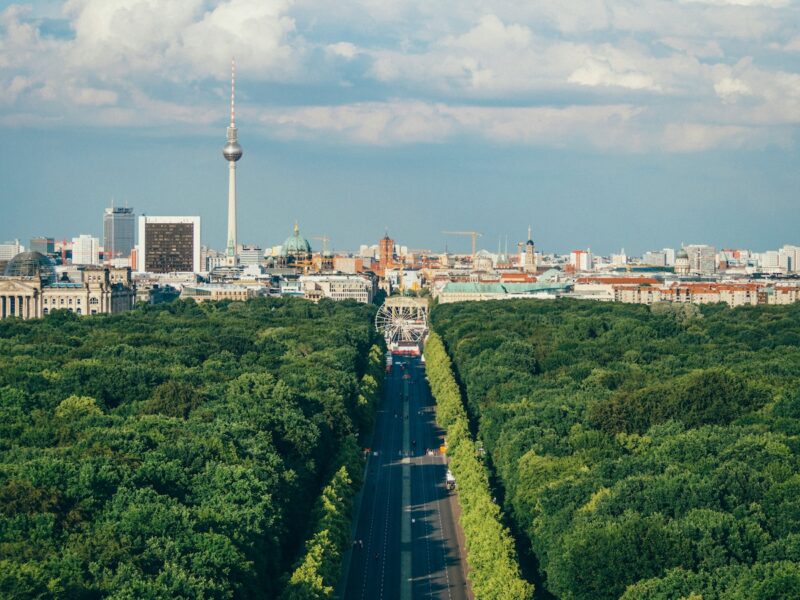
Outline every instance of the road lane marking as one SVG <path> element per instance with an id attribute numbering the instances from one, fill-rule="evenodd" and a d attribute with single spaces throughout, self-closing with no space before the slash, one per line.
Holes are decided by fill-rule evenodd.
<path id="1" fill-rule="evenodd" d="M 370 563 L 369 559 L 373 544 L 373 531 L 381 486 L 380 483 L 384 476 L 383 468 L 391 466 L 391 456 L 393 452 L 395 427 L 389 426 L 388 437 L 388 448 L 381 448 L 380 444 L 376 444 L 378 451 L 375 478 L 375 486 L 373 507 L 370 517 L 370 527 L 363 566 L 364 570 L 361 596 L 362 600 L 366 597 L 367 585 L 369 578 L 369 574 L 373 572 L 369 567 Z M 389 515 L 388 507 L 391 496 L 391 472 L 387 471 L 388 482 L 387 487 L 387 501 L 386 518 L 384 532 L 384 552 L 380 583 L 380 594 L 383 595 L 383 571 L 385 567 L 386 555 L 385 550 L 387 537 L 386 532 Z M 388 396 L 385 400 L 385 423 L 393 424 L 394 419 L 389 416 L 389 405 L 391 401 L 391 393 L 388 385 L 387 392 Z M 390 461 L 387 465 L 381 464 L 384 455 L 388 457 Z"/>
<path id="2" fill-rule="evenodd" d="M 402 448 L 404 455 L 402 462 L 401 517 L 401 552 L 400 575 L 400 600 L 411 600 L 412 561 L 411 557 L 411 511 L 410 505 L 411 483 L 411 464 L 409 456 L 410 444 L 410 436 L 409 432 L 410 424 L 409 416 L 410 386 L 404 386 L 406 392 L 403 398 L 403 435 Z"/>

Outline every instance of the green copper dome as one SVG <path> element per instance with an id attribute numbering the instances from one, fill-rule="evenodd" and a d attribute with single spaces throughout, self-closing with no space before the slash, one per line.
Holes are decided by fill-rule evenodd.
<path id="1" fill-rule="evenodd" d="M 307 255 L 311 254 L 311 245 L 304 237 L 300 236 L 298 224 L 295 223 L 293 234 L 284 241 L 282 249 L 282 256 L 289 257 L 304 257 Z"/>

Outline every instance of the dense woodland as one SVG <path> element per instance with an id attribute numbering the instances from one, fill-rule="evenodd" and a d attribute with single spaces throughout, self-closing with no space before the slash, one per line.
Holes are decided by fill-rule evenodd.
<path id="1" fill-rule="evenodd" d="M 371 322 L 373 307 L 349 303 L 262 299 L 243 303 L 209 303 L 177 302 L 167 306 L 146 307 L 120 316 L 81 318 L 59 311 L 39 321 L 0 320 L 0 598 L 276 598 L 303 557 L 313 550 L 321 527 L 331 527 L 334 541 L 342 537 L 341 509 L 348 510 L 350 476 L 341 469 L 353 460 L 354 433 L 369 426 L 378 386 L 370 359 L 383 359 Z M 338 563 L 330 543 L 321 550 L 323 571 Z"/>
<path id="2" fill-rule="evenodd" d="M 800 307 L 652 306 L 535 300 L 451 304 L 435 307 L 431 318 L 451 354 L 480 442 L 484 444 L 501 487 L 504 508 L 520 537 L 536 556 L 548 590 L 562 600 L 645 599 L 800 599 Z"/>

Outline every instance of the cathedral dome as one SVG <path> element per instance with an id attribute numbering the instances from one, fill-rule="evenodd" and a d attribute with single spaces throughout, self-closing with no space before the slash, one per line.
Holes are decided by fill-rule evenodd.
<path id="1" fill-rule="evenodd" d="M 676 254 L 676 259 L 688 259 L 688 255 L 687 251 L 683 248 L 681 248 Z"/>
<path id="2" fill-rule="evenodd" d="M 18 254 L 9 261 L 5 269 L 4 275 L 10 277 L 39 277 L 43 285 L 55 283 L 56 279 L 55 266 L 53 261 L 48 257 L 38 252 L 26 252 Z"/>
<path id="3" fill-rule="evenodd" d="M 299 228 L 297 224 L 295 224 L 293 234 L 285 240 L 282 249 L 282 255 L 286 257 L 304 257 L 311 254 L 311 246 L 309 242 L 299 234 Z"/>

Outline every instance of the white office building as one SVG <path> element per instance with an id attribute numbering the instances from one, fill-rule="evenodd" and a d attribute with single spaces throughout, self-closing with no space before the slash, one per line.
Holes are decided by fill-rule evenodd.
<path id="1" fill-rule="evenodd" d="M 82 234 L 78 237 L 72 239 L 72 265 L 100 265 L 99 254 L 100 246 L 99 239 L 87 234 Z"/>
<path id="2" fill-rule="evenodd" d="M 18 254 L 24 252 L 24 247 L 20 243 L 18 239 L 13 241 L 7 241 L 1 244 L 0 245 L 0 260 L 4 261 L 8 261 Z"/>
<path id="3" fill-rule="evenodd" d="M 666 255 L 664 251 L 647 251 L 643 256 L 642 260 L 643 264 L 650 266 L 661 267 L 667 267 L 667 259 Z"/>

